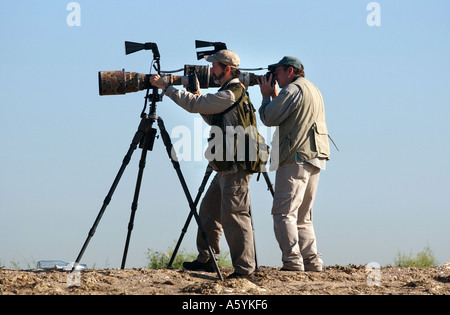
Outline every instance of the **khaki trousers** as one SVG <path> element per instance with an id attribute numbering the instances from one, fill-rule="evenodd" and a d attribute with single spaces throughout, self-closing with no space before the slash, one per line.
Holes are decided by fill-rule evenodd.
<path id="1" fill-rule="evenodd" d="M 202 201 L 199 212 L 199 216 L 202 223 L 212 250 L 215 255 L 220 254 L 220 240 L 223 229 L 230 251 L 231 259 L 236 273 L 247 275 L 253 273 L 256 267 L 253 234 L 252 221 L 250 215 L 250 206 L 249 183 L 252 174 L 248 173 L 238 166 L 237 171 L 232 174 L 224 172 L 218 172 L 212 181 Z M 197 260 L 200 262 L 205 263 L 210 259 L 207 247 L 199 231 L 197 237 L 197 246 L 199 253 Z"/>
<path id="2" fill-rule="evenodd" d="M 322 266 L 322 260 L 317 252 L 316 239 L 313 226 L 313 205 L 317 189 L 319 179 L 320 169 L 306 162 L 294 163 L 281 166 L 277 169 L 275 185 L 275 194 L 272 211 L 274 223 L 274 232 L 282 253 L 283 268 L 290 270 L 305 270 L 305 267 Z"/>

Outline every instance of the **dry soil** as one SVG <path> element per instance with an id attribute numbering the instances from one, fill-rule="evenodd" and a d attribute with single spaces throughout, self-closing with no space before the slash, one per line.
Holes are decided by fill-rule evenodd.
<path id="1" fill-rule="evenodd" d="M 167 270 L 133 269 L 119 270 L 115 269 L 99 270 L 85 270 L 80 273 L 78 279 L 76 274 L 71 274 L 67 271 L 21 270 L 0 269 L 0 295 L 450 295 L 450 262 L 442 266 L 433 268 L 406 268 L 386 267 L 370 269 L 362 265 L 330 266 L 325 267 L 323 272 L 297 272 L 281 271 L 277 268 L 271 267 L 262 267 L 248 279 L 233 279 L 220 281 L 215 273 L 197 272 L 182 270 Z M 224 278 L 233 271 L 229 268 L 221 268 Z"/>

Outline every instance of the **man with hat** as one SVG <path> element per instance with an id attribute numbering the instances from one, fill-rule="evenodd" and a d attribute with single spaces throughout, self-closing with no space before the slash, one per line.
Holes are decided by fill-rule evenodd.
<path id="1" fill-rule="evenodd" d="M 222 163 L 227 169 L 218 169 L 213 166 L 217 173 L 210 185 L 200 205 L 199 215 L 214 254 L 218 255 L 220 251 L 220 239 L 223 229 L 229 248 L 234 270 L 233 274 L 228 278 L 241 278 L 250 276 L 256 269 L 252 222 L 250 215 L 250 205 L 249 182 L 252 175 L 241 162 L 232 159 L 229 163 Z M 193 113 L 200 113 L 205 121 L 212 126 L 211 133 L 219 127 L 223 133 L 226 126 L 235 128 L 238 124 L 237 108 L 243 102 L 250 102 L 244 86 L 239 81 L 240 73 L 238 69 L 240 60 L 237 54 L 229 50 L 222 50 L 204 58 L 212 63 L 211 76 L 222 87 L 216 93 L 202 94 L 198 89 L 195 93 L 179 90 L 172 86 L 167 85 L 163 78 L 158 75 L 153 75 L 150 80 L 152 85 L 164 90 L 165 94 L 186 111 Z M 192 262 L 184 262 L 183 267 L 189 270 L 202 270 L 210 272 L 215 272 L 213 260 L 216 257 L 209 257 L 208 249 L 199 231 L 197 237 L 198 258 Z"/>
<path id="2" fill-rule="evenodd" d="M 321 256 L 317 251 L 316 238 L 314 233 L 312 212 L 318 184 L 320 171 L 325 169 L 325 165 L 330 155 L 323 99 L 319 90 L 315 85 L 305 78 L 303 65 L 296 57 L 286 56 L 277 63 L 269 66 L 270 78 L 263 76 L 258 83 L 263 97 L 262 104 L 259 110 L 261 121 L 267 126 L 277 126 L 279 144 L 277 148 L 273 142 L 271 162 L 278 161 L 278 165 L 271 165 L 271 170 L 276 169 L 275 193 L 272 211 L 274 223 L 274 231 L 282 253 L 283 270 L 298 271 L 322 271 L 322 261 Z M 281 88 L 280 93 L 272 83 L 273 78 Z"/>

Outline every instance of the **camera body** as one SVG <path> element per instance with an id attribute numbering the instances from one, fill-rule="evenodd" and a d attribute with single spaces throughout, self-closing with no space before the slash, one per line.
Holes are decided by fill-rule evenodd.
<path id="1" fill-rule="evenodd" d="M 272 76 L 271 83 L 272 87 L 273 86 L 276 84 L 275 77 L 275 73 L 273 71 L 269 70 L 266 74 L 265 77 L 266 75 L 266 80 L 268 81 L 270 80 L 270 76 Z"/>

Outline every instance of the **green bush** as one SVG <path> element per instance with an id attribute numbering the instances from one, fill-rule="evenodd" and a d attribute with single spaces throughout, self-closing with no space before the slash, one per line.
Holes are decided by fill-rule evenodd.
<path id="1" fill-rule="evenodd" d="M 394 262 L 395 266 L 400 267 L 437 267 L 438 263 L 434 256 L 434 254 L 428 245 L 424 250 L 413 256 L 412 251 L 408 254 L 399 252 Z"/>
<path id="2" fill-rule="evenodd" d="M 165 269 L 168 265 L 174 251 L 174 247 L 169 247 L 166 252 L 162 252 L 156 251 L 152 249 L 148 249 L 146 256 L 148 263 L 146 267 L 150 269 Z M 193 251 L 187 252 L 183 249 L 179 249 L 177 254 L 172 264 L 172 268 L 177 269 L 182 269 L 183 262 L 196 260 L 197 256 L 197 253 Z M 232 265 L 231 261 L 227 258 L 230 252 L 225 253 L 221 253 L 218 257 L 218 265 L 224 267 L 231 267 Z"/>

